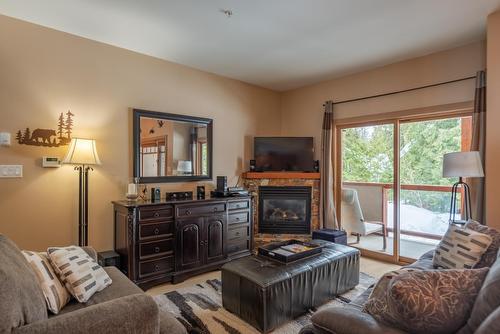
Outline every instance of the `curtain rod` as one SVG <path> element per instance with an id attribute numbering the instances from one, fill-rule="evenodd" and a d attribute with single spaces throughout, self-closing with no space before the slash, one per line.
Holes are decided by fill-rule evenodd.
<path id="1" fill-rule="evenodd" d="M 346 100 L 335 102 L 333 102 L 333 105 L 335 105 L 353 102 L 368 99 L 376 98 L 386 96 L 403 93 L 418 90 L 424 89 L 437 86 L 463 81 L 474 79 L 476 78 L 476 75 L 472 76 L 471 76 L 453 80 L 431 84 L 423 86 L 402 90 L 386 93 L 363 97 Z"/>

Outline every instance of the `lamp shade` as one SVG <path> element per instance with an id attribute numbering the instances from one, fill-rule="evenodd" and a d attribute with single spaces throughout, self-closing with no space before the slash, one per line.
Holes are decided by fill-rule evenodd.
<path id="1" fill-rule="evenodd" d="M 190 161 L 185 161 L 182 160 L 178 161 L 177 171 L 182 172 L 183 172 L 187 173 L 192 172 L 192 162 Z"/>
<path id="2" fill-rule="evenodd" d="M 470 152 L 460 152 L 448 153 L 444 155 L 443 162 L 443 177 L 484 177 L 484 174 L 482 165 L 480 155 L 478 151 L 472 151 Z"/>
<path id="3" fill-rule="evenodd" d="M 95 140 L 91 139 L 73 138 L 71 141 L 68 152 L 62 162 L 68 164 L 87 165 L 92 165 L 101 164 L 100 160 L 97 153 Z"/>

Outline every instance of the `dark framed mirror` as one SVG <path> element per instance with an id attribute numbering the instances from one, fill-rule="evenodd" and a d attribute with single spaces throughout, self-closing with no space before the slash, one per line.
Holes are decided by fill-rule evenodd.
<path id="1" fill-rule="evenodd" d="M 212 119 L 180 115 L 137 109 L 133 109 L 133 135 L 134 177 L 139 178 L 139 183 L 152 183 L 198 181 L 212 179 L 212 139 L 213 123 Z"/>

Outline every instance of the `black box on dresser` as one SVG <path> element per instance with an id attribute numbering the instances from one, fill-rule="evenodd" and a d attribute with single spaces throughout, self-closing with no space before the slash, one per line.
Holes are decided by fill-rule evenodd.
<path id="1" fill-rule="evenodd" d="M 217 269 L 230 260 L 249 255 L 253 248 L 253 232 L 251 197 L 216 198 L 153 202 L 145 201 L 114 201 L 115 250 L 120 256 L 120 268 L 131 280 L 144 289 L 169 281 L 176 283 L 195 275 Z"/>

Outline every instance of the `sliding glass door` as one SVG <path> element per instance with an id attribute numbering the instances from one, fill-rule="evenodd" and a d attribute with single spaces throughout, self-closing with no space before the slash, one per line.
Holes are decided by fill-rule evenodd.
<path id="1" fill-rule="evenodd" d="M 348 233 L 348 243 L 369 252 L 394 256 L 394 239 L 390 231 L 394 231 L 395 227 L 389 217 L 393 216 L 388 205 L 394 200 L 394 182 L 395 178 L 394 171 L 394 151 L 395 127 L 394 123 L 386 123 L 343 128 L 339 131 L 341 138 L 341 160 L 342 164 L 340 202 L 341 216 L 341 225 Z"/>
<path id="2" fill-rule="evenodd" d="M 452 184 L 457 180 L 442 178 L 442 168 L 443 154 L 451 152 L 468 151 L 470 145 L 471 117 L 456 117 L 419 121 L 410 121 L 402 122 L 400 126 L 400 202 L 400 255 L 405 258 L 416 259 L 426 252 L 434 248 L 448 228 L 451 192 Z"/>
<path id="3" fill-rule="evenodd" d="M 383 123 L 366 123 L 337 126 L 337 167 L 338 171 L 336 195 L 340 224 L 348 233 L 348 244 L 361 249 L 364 254 L 396 262 L 414 260 L 427 251 L 433 249 L 448 227 L 451 185 L 457 180 L 442 178 L 442 158 L 445 153 L 470 150 L 471 117 L 448 117 L 435 119 L 398 119 Z"/>

